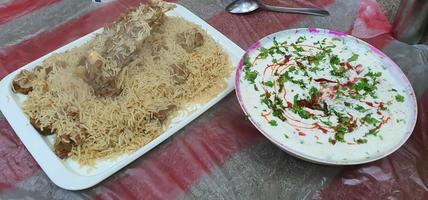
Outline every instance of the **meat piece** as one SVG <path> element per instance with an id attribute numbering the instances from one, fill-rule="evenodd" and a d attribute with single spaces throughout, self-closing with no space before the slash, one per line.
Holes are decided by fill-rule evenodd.
<path id="1" fill-rule="evenodd" d="M 73 106 L 69 106 L 67 109 L 66 114 L 67 112 L 67 117 L 68 115 L 71 119 L 75 121 L 79 120 L 79 109 L 77 107 Z"/>
<path id="2" fill-rule="evenodd" d="M 110 78 L 108 78 L 102 79 L 98 81 L 93 82 L 90 84 L 92 87 L 95 95 L 99 97 L 114 97 L 120 95 L 120 94 L 122 91 L 122 89 L 117 87 L 116 78 L 112 77 Z"/>
<path id="3" fill-rule="evenodd" d="M 52 66 L 45 67 L 43 66 L 37 66 L 33 69 L 33 73 L 34 71 L 36 75 L 40 78 L 46 79 L 47 78 L 49 74 L 52 70 L 53 69 Z"/>
<path id="4" fill-rule="evenodd" d="M 13 90 L 18 93 L 25 94 L 25 95 L 32 91 L 33 89 L 31 82 L 35 80 L 37 77 L 31 72 L 27 70 L 22 70 L 15 78 L 12 82 Z"/>
<path id="5" fill-rule="evenodd" d="M 50 135 L 51 135 L 55 132 L 54 131 L 50 125 L 45 127 L 42 127 L 40 123 L 36 120 L 32 118 L 30 118 L 30 123 L 40 134 L 45 136 Z"/>
<path id="6" fill-rule="evenodd" d="M 56 138 L 54 146 L 54 151 L 57 156 L 62 159 L 67 158 L 72 149 L 73 144 L 68 135 L 63 135 L 61 136 Z"/>
<path id="7" fill-rule="evenodd" d="M 193 51 L 198 47 L 202 46 L 204 42 L 204 38 L 202 34 L 195 28 L 188 30 L 183 32 L 176 35 L 176 41 L 187 53 L 191 53 Z"/>
<path id="8" fill-rule="evenodd" d="M 103 76 L 102 73 L 103 62 L 101 60 L 97 59 L 97 55 L 91 53 L 90 56 L 86 58 L 87 57 L 82 57 L 79 62 L 79 66 L 76 67 L 73 74 L 83 79 L 88 85 L 92 87 L 94 94 L 99 97 L 111 97 L 118 96 L 122 91 L 122 89 L 117 87 L 116 76 L 108 77 Z"/>
<path id="9" fill-rule="evenodd" d="M 174 64 L 170 65 L 170 67 L 172 69 L 172 73 L 174 81 L 178 84 L 180 84 L 184 83 L 187 79 L 189 75 L 190 74 L 188 69 L 187 69 L 185 65 L 181 64 Z"/>
<path id="10" fill-rule="evenodd" d="M 165 121 L 165 120 L 168 116 L 170 112 L 172 112 L 175 108 L 176 110 L 176 106 L 174 105 L 168 105 L 166 109 L 161 110 L 155 113 L 153 113 L 153 116 L 156 118 L 161 122 Z"/>
<path id="11" fill-rule="evenodd" d="M 70 137 L 70 138 L 72 141 L 74 145 L 81 145 L 84 141 L 85 139 L 88 135 L 87 129 L 84 127 L 80 125 L 78 125 L 79 129 L 78 128 L 79 132 L 76 134 L 72 134 Z"/>
<path id="12" fill-rule="evenodd" d="M 87 58 L 86 56 L 83 56 L 79 59 L 78 66 L 86 66 Z"/>

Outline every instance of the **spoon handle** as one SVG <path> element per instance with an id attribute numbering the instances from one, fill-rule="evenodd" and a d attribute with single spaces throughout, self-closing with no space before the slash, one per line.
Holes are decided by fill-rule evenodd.
<path id="1" fill-rule="evenodd" d="M 320 16 L 329 16 L 329 12 L 326 10 L 315 8 L 298 8 L 284 7 L 274 6 L 270 5 L 260 4 L 260 8 L 265 10 L 277 12 L 294 13 L 300 14 L 304 14 Z"/>

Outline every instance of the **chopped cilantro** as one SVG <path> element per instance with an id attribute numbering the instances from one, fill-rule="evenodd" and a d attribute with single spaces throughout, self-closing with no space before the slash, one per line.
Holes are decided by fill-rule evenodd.
<path id="1" fill-rule="evenodd" d="M 312 86 L 309 91 L 310 98 L 311 97 L 313 97 L 318 95 L 319 93 L 318 89 L 313 86 Z"/>
<path id="2" fill-rule="evenodd" d="M 365 109 L 364 107 L 360 105 L 357 105 L 353 108 L 359 112 L 365 112 L 369 109 Z"/>
<path id="3" fill-rule="evenodd" d="M 248 81 L 252 84 L 254 84 L 256 79 L 258 75 L 258 72 L 253 70 L 251 70 L 252 65 L 249 57 L 246 53 L 243 58 L 244 58 L 244 67 L 245 65 L 243 72 L 244 70 L 245 76 L 244 74 L 244 79 Z"/>
<path id="4" fill-rule="evenodd" d="M 330 71 L 330 74 L 334 76 L 341 77 L 345 77 L 345 75 L 346 71 L 347 71 L 345 67 L 341 66 L 338 68 L 334 66 L 333 65 L 333 70 Z"/>
<path id="5" fill-rule="evenodd" d="M 398 102 L 404 102 L 404 96 L 400 95 L 396 95 L 395 98 Z"/>
<path id="6" fill-rule="evenodd" d="M 371 78 L 375 81 L 378 77 L 381 77 L 382 73 L 381 72 L 377 72 L 373 73 L 374 72 L 370 71 L 365 75 Z"/>
<path id="7" fill-rule="evenodd" d="M 245 68 L 248 68 L 252 67 L 251 60 L 250 62 L 250 58 L 246 53 L 243 58 L 244 58 L 244 62 Z"/>
<path id="8" fill-rule="evenodd" d="M 347 131 L 347 128 L 344 126 L 340 124 L 338 125 L 337 125 L 335 129 L 336 129 L 335 138 L 337 141 L 341 142 L 345 142 L 344 136 Z"/>
<path id="9" fill-rule="evenodd" d="M 257 78 L 258 74 L 258 73 L 259 72 L 255 71 L 248 70 L 246 71 L 245 72 L 244 78 L 248 81 L 253 84 L 255 83 L 255 79 Z"/>
<path id="10" fill-rule="evenodd" d="M 310 118 L 310 114 L 306 111 L 302 109 L 304 108 L 296 105 L 293 105 L 292 107 L 292 111 L 297 114 L 302 118 L 304 119 L 308 119 Z"/>
<path id="11" fill-rule="evenodd" d="M 375 93 L 377 89 L 377 86 L 374 84 L 376 83 L 370 84 L 367 78 L 361 78 L 356 84 L 352 85 L 352 87 L 355 91 L 360 92 L 358 91 L 363 91 L 364 93 L 364 95 L 370 94 L 373 97 L 375 97 Z"/>
<path id="12" fill-rule="evenodd" d="M 303 48 L 295 45 L 296 44 L 291 44 L 292 47 L 298 52 L 302 52 L 305 50 Z"/>
<path id="13" fill-rule="evenodd" d="M 297 104 L 297 102 L 299 98 L 299 94 L 295 94 L 297 95 L 294 95 L 293 100 L 293 104 Z"/>
<path id="14" fill-rule="evenodd" d="M 263 47 L 262 47 L 258 49 L 260 52 L 258 56 L 257 57 L 257 58 L 262 59 L 264 59 L 268 57 L 269 55 L 269 49 L 267 49 Z"/>
<path id="15" fill-rule="evenodd" d="M 264 85 L 268 86 L 269 87 L 273 87 L 273 85 L 274 85 L 272 81 L 266 81 L 265 83 L 264 81 Z"/>
<path id="16" fill-rule="evenodd" d="M 256 84 L 253 84 L 254 88 L 255 91 L 259 91 L 258 86 L 257 88 Z"/>
<path id="17" fill-rule="evenodd" d="M 261 99 L 261 103 L 265 104 L 268 108 L 272 108 L 273 107 L 273 103 L 270 99 L 269 97 L 265 96 Z"/>
<path id="18" fill-rule="evenodd" d="M 371 118 L 371 114 L 369 114 L 365 115 L 362 119 L 361 117 L 361 121 L 367 124 L 372 125 L 376 125 L 379 121 L 376 119 L 372 117 Z"/>
<path id="19" fill-rule="evenodd" d="M 302 118 L 305 119 L 309 119 L 310 117 L 310 113 L 306 112 L 308 111 L 303 110 L 303 107 L 297 105 L 298 97 L 300 95 L 296 94 L 293 99 L 293 104 L 291 108 L 292 112 L 296 113 L 297 114 Z"/>
<path id="20" fill-rule="evenodd" d="M 315 73 L 317 73 L 315 72 L 322 70 L 318 67 L 312 67 L 308 70 Z"/>
<path id="21" fill-rule="evenodd" d="M 332 66 L 337 65 L 341 64 L 340 63 L 340 60 L 338 56 L 337 55 L 333 55 L 330 59 L 330 63 Z"/>
<path id="22" fill-rule="evenodd" d="M 332 123 L 333 122 L 328 121 L 320 120 L 322 123 L 330 127 L 333 126 Z"/>
<path id="23" fill-rule="evenodd" d="M 347 61 L 349 62 L 356 61 L 358 59 L 359 55 L 354 53 L 353 53 L 351 57 L 350 58 L 349 57 Z"/>
<path id="24" fill-rule="evenodd" d="M 269 123 L 271 126 L 277 126 L 278 125 L 276 121 L 274 120 L 270 120 Z"/>
<path id="25" fill-rule="evenodd" d="M 367 143 L 368 140 L 363 138 L 360 138 L 355 141 L 359 144 L 363 144 Z"/>
<path id="26" fill-rule="evenodd" d="M 274 46 L 279 46 L 279 44 L 277 40 L 276 41 L 276 37 L 273 37 L 273 40 Z"/>
<path id="27" fill-rule="evenodd" d="M 375 128 L 376 129 L 371 129 L 363 136 L 374 135 L 372 136 L 377 136 L 377 135 L 379 131 L 379 130 Z"/>
<path id="28" fill-rule="evenodd" d="M 306 38 L 305 36 L 301 36 L 296 40 L 295 44 L 298 44 L 303 42 L 307 39 Z"/>

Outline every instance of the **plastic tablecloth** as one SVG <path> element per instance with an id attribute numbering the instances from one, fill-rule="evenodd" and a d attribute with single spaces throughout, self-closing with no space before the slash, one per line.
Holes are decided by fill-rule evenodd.
<path id="1" fill-rule="evenodd" d="M 266 2 L 279 5 L 324 7 L 330 11 L 331 17 L 321 17 L 265 12 L 260 11 L 245 15 L 232 15 L 225 12 L 224 7 L 231 1 L 221 0 L 179 0 L 178 2 L 191 10 L 244 49 L 261 37 L 280 30 L 297 27 L 317 27 L 342 31 L 363 39 L 381 49 L 397 63 L 409 78 L 417 94 L 419 114 L 415 130 L 404 146 L 386 158 L 367 164 L 352 166 L 326 166 L 314 164 L 297 159 L 280 150 L 260 134 L 245 118 L 233 93 L 162 144 L 96 186 L 82 191 L 68 191 L 55 186 L 42 171 L 15 134 L 4 117 L 0 113 L 0 199 L 313 199 L 428 199 L 428 91 L 428 47 L 423 45 L 411 46 L 395 40 L 390 33 L 391 27 L 375 0 L 275 0 Z M 107 3 L 93 3 L 88 0 L 0 0 L 0 78 L 29 62 L 116 19 L 130 8 L 142 2 L 136 0 L 112 0 Z"/>

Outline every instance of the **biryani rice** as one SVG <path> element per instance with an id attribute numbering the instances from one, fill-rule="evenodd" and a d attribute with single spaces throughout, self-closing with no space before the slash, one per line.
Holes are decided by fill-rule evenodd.
<path id="1" fill-rule="evenodd" d="M 160 25 L 153 29 L 147 37 L 136 46 L 137 53 L 132 54 L 133 60 L 119 71 L 114 71 L 117 75 L 117 86 L 123 90 L 118 96 L 110 97 L 99 97 L 94 94 L 93 88 L 76 74 L 76 68 L 79 64 L 78 58 L 82 57 L 95 48 L 99 48 L 105 39 L 102 34 L 84 45 L 70 50 L 64 53 L 56 54 L 45 60 L 42 67 L 32 71 L 38 77 L 32 83 L 33 89 L 28 95 L 22 106 L 24 111 L 30 119 L 36 120 L 42 128 L 49 127 L 54 130 L 57 139 L 65 135 L 75 142 L 68 156 L 85 165 L 92 165 L 97 159 L 111 159 L 126 153 L 132 153 L 159 136 L 170 124 L 172 118 L 192 105 L 206 102 L 215 96 L 226 87 L 226 79 L 231 73 L 231 64 L 228 57 L 224 51 L 206 32 L 196 25 L 177 17 L 165 17 Z M 204 43 L 191 52 L 187 52 L 177 41 L 177 35 L 189 30 L 196 30 L 202 34 Z M 184 66 L 187 76 L 184 82 L 177 83 L 177 75 L 171 65 Z M 175 108 L 173 112 L 168 113 L 168 117 L 163 121 L 153 117 L 155 113 L 169 108 L 173 104 Z M 52 68 L 48 75 L 44 72 L 47 67 Z"/>

